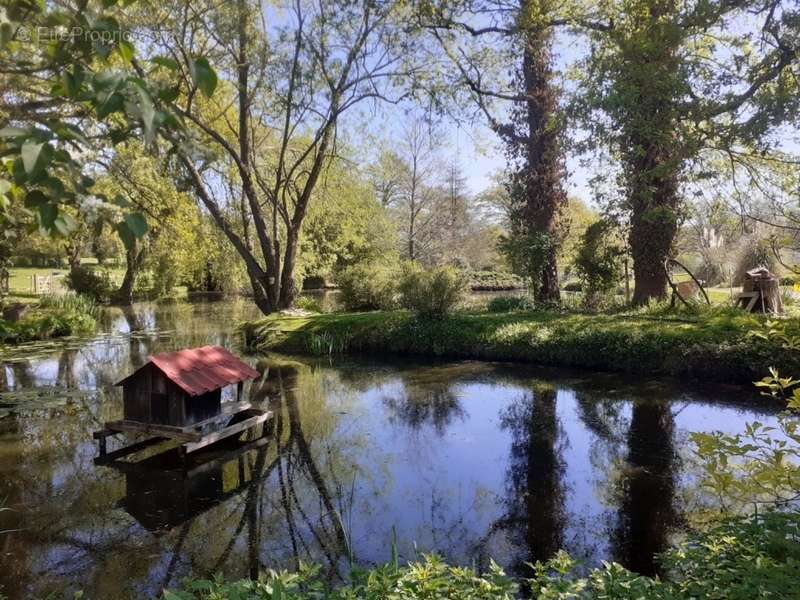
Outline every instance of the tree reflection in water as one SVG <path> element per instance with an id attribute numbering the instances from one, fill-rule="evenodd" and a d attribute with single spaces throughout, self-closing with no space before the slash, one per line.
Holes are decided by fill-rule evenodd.
<path id="1" fill-rule="evenodd" d="M 443 382 L 439 381 L 430 383 L 416 382 L 413 377 L 402 378 L 402 389 L 395 393 L 387 394 L 382 398 L 382 402 L 389 412 L 389 423 L 401 422 L 413 430 L 418 430 L 425 425 L 430 425 L 439 436 L 443 435 L 455 419 L 463 419 L 465 415 L 458 396 L 457 386 L 451 382 Z"/>
<path id="2" fill-rule="evenodd" d="M 269 374 L 251 387 L 250 399 L 253 404 L 265 403 L 274 414 L 268 444 L 249 454 L 239 457 L 240 477 L 244 478 L 245 470 L 251 474 L 238 507 L 239 517 L 235 526 L 225 534 L 227 542 L 208 570 L 208 574 L 216 572 L 233 562 L 241 564 L 244 557 L 235 554 L 242 536 L 246 554 L 247 574 L 252 577 L 273 561 L 261 555 L 265 547 L 264 540 L 269 538 L 271 545 L 289 537 L 295 567 L 303 560 L 325 556 L 331 577 L 338 577 L 345 566 L 341 561 L 351 555 L 339 512 L 326 482 L 321 473 L 306 436 L 295 391 L 297 376 L 296 368 L 283 366 L 269 369 Z M 276 492 L 281 498 L 276 502 Z M 283 561 L 282 554 L 276 560 Z"/>
<path id="3" fill-rule="evenodd" d="M 511 447 L 506 479 L 505 514 L 493 524 L 483 543 L 488 545 L 494 535 L 505 535 L 515 547 L 523 549 L 523 554 L 516 556 L 509 569 L 519 575 L 531 575 L 526 563 L 548 559 L 563 546 L 566 519 L 564 505 L 566 491 L 563 479 L 565 466 L 561 453 L 566 442 L 557 417 L 557 389 L 547 384 L 536 385 L 533 391 L 522 394 L 503 411 L 501 425 L 511 433 Z M 484 563 L 488 556 L 481 556 Z"/>
<path id="4" fill-rule="evenodd" d="M 614 553 L 617 560 L 626 567 L 636 572 L 649 575 L 656 573 L 655 555 L 667 549 L 669 531 L 676 525 L 678 518 L 675 502 L 675 473 L 678 462 L 673 444 L 674 430 L 674 420 L 670 404 L 659 400 L 635 400 L 633 404 L 627 439 L 627 461 L 620 483 L 622 494 L 619 504 L 617 529 L 613 537 Z"/>

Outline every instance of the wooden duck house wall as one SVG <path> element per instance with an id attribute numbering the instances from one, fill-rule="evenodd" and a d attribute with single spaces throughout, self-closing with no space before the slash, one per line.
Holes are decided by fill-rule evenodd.
<path id="1" fill-rule="evenodd" d="M 190 396 L 150 362 L 122 383 L 123 389 L 124 419 L 137 422 L 184 427 L 209 418 L 219 414 L 221 409 L 221 390 L 217 389 L 198 396 Z"/>

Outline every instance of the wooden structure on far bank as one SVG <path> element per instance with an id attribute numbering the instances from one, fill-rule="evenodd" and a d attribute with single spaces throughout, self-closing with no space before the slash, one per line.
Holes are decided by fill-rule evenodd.
<path id="1" fill-rule="evenodd" d="M 258 377 L 259 373 L 225 349 L 216 345 L 153 355 L 146 364 L 116 384 L 123 388 L 123 420 L 106 422 L 104 429 L 93 434 L 100 444 L 100 460 L 118 458 L 153 444 L 170 439 L 182 441 L 181 452 L 189 453 L 221 440 L 241 433 L 267 420 L 271 413 L 252 408 L 249 403 L 241 401 L 243 382 Z M 106 455 L 106 438 L 121 433 L 149 434 L 153 437 Z M 223 388 L 236 385 L 236 401 L 222 405 L 222 392 Z"/>
<path id="2" fill-rule="evenodd" d="M 778 278 L 765 267 L 761 267 L 746 271 L 743 283 L 743 290 L 736 298 L 736 304 L 749 312 L 756 312 L 778 314 L 783 314 L 783 305 Z"/>

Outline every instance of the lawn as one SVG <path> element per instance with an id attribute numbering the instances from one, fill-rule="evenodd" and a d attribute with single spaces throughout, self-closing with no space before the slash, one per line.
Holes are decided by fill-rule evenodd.
<path id="1" fill-rule="evenodd" d="M 63 289 L 63 279 L 69 271 L 64 268 L 18 268 L 16 267 L 9 270 L 9 301 L 29 302 L 36 299 L 41 293 L 34 293 L 32 279 L 33 276 L 52 276 L 56 288 L 52 291 L 57 292 Z M 124 275 L 124 268 L 114 266 L 108 269 L 112 279 L 118 284 L 121 282 Z M 88 264 L 92 262 L 90 259 L 84 259 L 83 263 Z"/>

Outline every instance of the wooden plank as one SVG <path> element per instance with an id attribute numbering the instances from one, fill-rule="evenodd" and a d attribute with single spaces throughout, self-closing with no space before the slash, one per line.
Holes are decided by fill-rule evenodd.
<path id="1" fill-rule="evenodd" d="M 225 417 L 230 417 L 234 414 L 250 408 L 252 407 L 251 402 L 244 402 L 236 403 L 227 406 L 223 405 L 223 409 L 219 414 L 204 420 L 182 428 L 184 431 L 189 432 L 200 429 L 206 425 Z"/>
<path id="2" fill-rule="evenodd" d="M 200 449 L 216 442 L 244 431 L 268 420 L 272 415 L 272 411 L 267 411 L 257 415 L 213 433 L 207 435 L 198 441 L 191 443 L 184 444 L 183 446 L 185 453 L 190 453 Z"/>
<path id="3" fill-rule="evenodd" d="M 105 424 L 105 428 L 120 432 L 125 432 L 142 433 L 161 436 L 191 442 L 196 442 L 203 438 L 199 432 L 186 431 L 179 427 L 157 424 L 141 423 L 133 421 L 110 421 Z"/>
<path id="4" fill-rule="evenodd" d="M 159 436 L 155 436 L 130 445 L 100 456 L 94 459 L 94 465 L 103 465 L 114 461 L 119 458 L 132 454 L 151 446 L 168 440 L 168 438 Z"/>
<path id="5" fill-rule="evenodd" d="M 758 300 L 760 296 L 760 293 L 756 291 L 749 292 L 743 292 L 738 294 L 736 298 L 736 304 L 741 303 L 742 307 L 748 312 L 752 312 L 752 310 Z M 750 302 L 746 302 L 747 299 Z"/>

